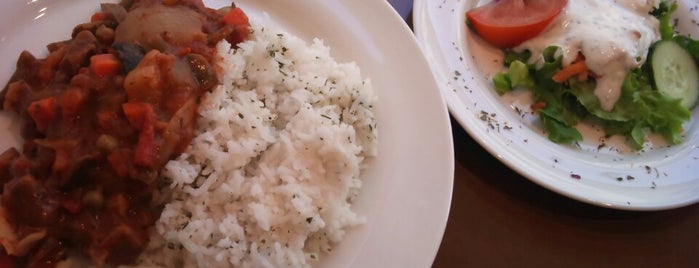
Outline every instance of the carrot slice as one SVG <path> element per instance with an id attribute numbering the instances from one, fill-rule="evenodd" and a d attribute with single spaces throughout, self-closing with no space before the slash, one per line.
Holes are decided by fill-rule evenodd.
<path id="1" fill-rule="evenodd" d="M 121 69 L 121 65 L 117 57 L 112 54 L 98 54 L 91 57 L 90 69 L 94 73 L 98 75 L 113 75 L 118 73 Z"/>

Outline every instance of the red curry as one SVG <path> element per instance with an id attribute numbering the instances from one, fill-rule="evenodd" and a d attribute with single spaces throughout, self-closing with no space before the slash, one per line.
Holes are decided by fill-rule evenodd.
<path id="1" fill-rule="evenodd" d="M 86 256 L 97 266 L 131 264 L 149 241 L 147 230 L 159 216 L 159 172 L 166 163 L 184 150 L 193 136 L 199 97 L 218 83 L 215 67 L 215 45 L 224 38 L 234 45 L 245 39 L 250 25 L 244 13 L 234 6 L 219 10 L 207 9 L 200 0 L 124 0 L 118 4 L 102 4 L 101 11 L 94 14 L 89 22 L 76 26 L 70 40 L 49 44 L 47 58 L 37 58 L 28 52 L 20 53 L 15 73 L 0 93 L 0 103 L 3 110 L 17 114 L 24 124 L 20 130 L 25 142 L 20 149 L 11 148 L 0 155 L 0 244 L 4 250 L 0 262 L 18 267 L 54 267 L 57 263 L 75 254 Z"/>

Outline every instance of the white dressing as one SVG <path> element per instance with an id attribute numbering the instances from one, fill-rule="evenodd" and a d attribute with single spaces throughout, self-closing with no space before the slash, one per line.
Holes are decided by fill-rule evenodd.
<path id="1" fill-rule="evenodd" d="M 594 93 L 599 99 L 602 109 L 608 111 L 612 110 L 620 96 L 622 84 L 626 75 L 631 69 L 639 67 L 645 62 L 649 47 L 654 42 L 659 39 L 658 24 L 657 19 L 647 13 L 659 4 L 659 0 L 569 0 L 566 7 L 559 16 L 542 34 L 519 45 L 516 50 L 530 50 L 533 56 L 531 60 L 539 60 L 543 50 L 550 46 L 557 46 L 561 48 L 563 53 L 563 66 L 569 65 L 581 52 L 585 58 L 586 64 L 591 71 L 596 74 L 596 87 Z"/>

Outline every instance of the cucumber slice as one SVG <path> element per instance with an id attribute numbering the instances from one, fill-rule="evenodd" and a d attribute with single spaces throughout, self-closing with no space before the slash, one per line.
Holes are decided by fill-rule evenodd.
<path id="1" fill-rule="evenodd" d="M 670 40 L 660 41 L 654 45 L 650 57 L 653 78 L 656 88 L 661 92 L 672 98 L 681 99 L 681 105 L 691 110 L 699 102 L 699 70 L 692 56 L 682 47 L 675 42 Z"/>

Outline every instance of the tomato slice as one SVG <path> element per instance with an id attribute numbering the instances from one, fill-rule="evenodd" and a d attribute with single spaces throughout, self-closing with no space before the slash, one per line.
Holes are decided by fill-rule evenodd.
<path id="1" fill-rule="evenodd" d="M 536 36 L 544 30 L 563 9 L 567 4 L 567 0 L 496 0 L 490 3 L 471 10 L 466 13 L 467 18 L 473 28 L 480 37 L 487 42 L 499 48 L 510 48 L 518 45 L 527 40 Z"/>

